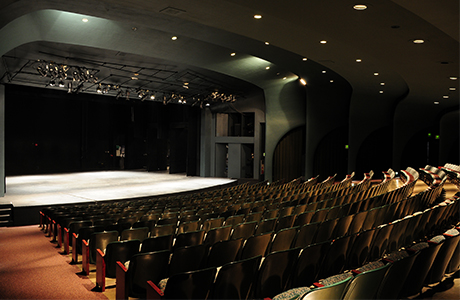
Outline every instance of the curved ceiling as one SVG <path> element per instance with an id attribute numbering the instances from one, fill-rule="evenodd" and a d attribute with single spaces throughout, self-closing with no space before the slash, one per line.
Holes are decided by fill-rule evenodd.
<path id="1" fill-rule="evenodd" d="M 82 29 L 90 45 L 100 44 L 96 39 L 105 40 L 105 46 L 90 48 L 83 41 L 67 37 L 68 44 L 58 39 L 52 44 L 37 43 L 31 46 L 22 45 L 20 37 L 11 37 L 17 41 L 8 50 L 4 39 L 0 48 L 2 55 L 14 56 L 18 53 L 28 59 L 39 55 L 45 47 L 48 54 L 61 57 L 70 52 L 75 60 L 84 52 L 99 62 L 125 63 L 126 58 L 115 53 L 128 53 L 133 64 L 145 62 L 174 65 L 178 74 L 189 69 L 200 73 L 218 76 L 205 70 L 220 73 L 231 78 L 238 78 L 260 87 L 286 76 L 293 79 L 304 77 L 310 85 L 341 81 L 349 82 L 353 90 L 350 108 L 350 118 L 366 119 L 368 115 L 378 116 L 383 113 L 394 118 L 407 118 L 407 111 L 417 112 L 413 122 L 433 121 L 438 113 L 451 109 L 459 109 L 459 82 L 450 78 L 459 76 L 459 20 L 458 1 L 410 1 L 406 0 L 334 1 L 270 1 L 217 0 L 188 1 L 104 0 L 100 1 L 78 0 L 58 1 L 10 0 L 0 3 L 0 34 L 8 30 L 23 16 L 34 17 L 30 24 L 44 24 L 36 13 L 51 9 L 86 16 L 90 19 L 86 25 L 91 26 L 92 18 L 106 22 L 96 30 Z M 228 79 L 230 89 L 250 90 L 252 85 Z M 0 74 L 4 83 L 15 70 L 6 70 L 5 59 Z M 56 22 L 64 22 L 67 31 L 85 25 L 68 23 L 57 17 Z M 366 4 L 368 9 L 361 11 L 353 9 L 354 4 Z M 423 39 L 425 43 L 415 44 L 414 39 Z M 179 37 L 175 44 L 171 40 L 172 35 Z M 48 24 L 51 31 L 60 29 Z M 263 18 L 255 19 L 254 14 L 260 14 Z M 237 53 L 234 58 L 229 55 L 233 52 Z"/>

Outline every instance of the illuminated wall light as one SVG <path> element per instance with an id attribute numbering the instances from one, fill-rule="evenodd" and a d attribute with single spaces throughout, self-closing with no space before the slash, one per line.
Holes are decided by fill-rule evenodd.
<path id="1" fill-rule="evenodd" d="M 234 52 L 229 55 L 234 56 L 237 54 Z"/>
<path id="2" fill-rule="evenodd" d="M 356 59 L 356 62 L 360 63 L 361 61 L 362 63 L 362 59 Z"/>
<path id="3" fill-rule="evenodd" d="M 325 40 L 321 40 L 320 43 L 322 44 L 326 44 L 328 42 Z"/>
<path id="4" fill-rule="evenodd" d="M 447 95 L 443 95 L 444 100 L 445 99 L 448 99 L 450 97 Z"/>
<path id="5" fill-rule="evenodd" d="M 382 94 L 385 92 L 382 90 L 380 90 L 379 93 Z"/>
<path id="6" fill-rule="evenodd" d="M 449 90 L 451 91 L 455 91 L 457 89 L 454 87 L 450 87 Z"/>
<path id="7" fill-rule="evenodd" d="M 268 66 L 264 69 L 269 70 L 270 68 L 270 66 Z"/>
<path id="8" fill-rule="evenodd" d="M 305 57 L 301 60 L 305 61 L 309 60 Z"/>
<path id="9" fill-rule="evenodd" d="M 450 76 L 450 80 L 456 80 L 459 78 L 455 76 Z"/>
<path id="10" fill-rule="evenodd" d="M 286 80 L 287 78 L 288 77 L 283 77 L 283 80 Z"/>
<path id="11" fill-rule="evenodd" d="M 175 41 L 176 40 L 179 38 L 176 36 L 172 36 L 171 39 Z"/>
<path id="12" fill-rule="evenodd" d="M 254 19 L 258 19 L 258 20 L 262 18 L 262 15 L 258 14 L 255 14 L 254 17 Z"/>
<path id="13" fill-rule="evenodd" d="M 300 78 L 300 83 L 305 86 L 307 85 L 307 82 L 304 80 L 306 79 Z"/>
<path id="14" fill-rule="evenodd" d="M 325 70 L 323 70 L 322 73 L 324 74 L 328 71 Z"/>
<path id="15" fill-rule="evenodd" d="M 155 100 L 155 95 L 151 95 L 150 98 L 151 100 Z"/>
<path id="16" fill-rule="evenodd" d="M 381 82 L 380 85 L 383 86 L 385 85 L 385 82 Z"/>
<path id="17" fill-rule="evenodd" d="M 353 9 L 360 11 L 366 10 L 367 8 L 367 6 L 363 4 L 357 4 L 353 6 Z"/>
<path id="18" fill-rule="evenodd" d="M 378 72 L 374 72 L 373 74 L 374 76 L 378 76 L 380 74 Z"/>
<path id="19" fill-rule="evenodd" d="M 87 18 L 83 18 L 82 21 L 83 22 L 85 23 L 89 21 Z"/>
<path id="20" fill-rule="evenodd" d="M 437 105 L 440 103 L 437 101 L 435 101 L 434 104 Z"/>
<path id="21" fill-rule="evenodd" d="M 335 81 L 331 79 L 330 82 L 331 83 L 333 83 Z"/>
<path id="22" fill-rule="evenodd" d="M 415 44 L 423 44 L 425 41 L 422 39 L 414 39 L 413 42 Z"/>
<path id="23" fill-rule="evenodd" d="M 265 45 L 269 45 L 271 44 L 267 41 L 265 41 Z"/>

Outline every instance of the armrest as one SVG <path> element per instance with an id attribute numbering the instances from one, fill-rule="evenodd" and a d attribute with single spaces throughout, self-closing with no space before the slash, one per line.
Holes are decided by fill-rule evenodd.
<path id="1" fill-rule="evenodd" d="M 96 256 L 96 285 L 103 293 L 105 290 L 105 285 L 106 269 L 106 265 L 104 257 L 105 257 L 104 253 L 99 249 L 97 249 Z"/>
<path id="2" fill-rule="evenodd" d="M 148 300 L 152 300 L 163 299 L 161 298 L 165 295 L 164 294 L 152 281 L 147 281 L 147 285 L 146 288 L 147 292 L 146 299 Z"/>
<path id="3" fill-rule="evenodd" d="M 73 233 L 72 236 L 72 259 L 71 264 L 77 264 L 78 262 L 78 258 L 77 243 L 77 239 L 78 237 L 76 233 Z"/>
<path id="4" fill-rule="evenodd" d="M 127 270 L 125 266 L 119 261 L 117 261 L 116 268 L 116 299 L 128 300 L 128 293 L 126 277 Z"/>
<path id="5" fill-rule="evenodd" d="M 89 275 L 89 245 L 87 241 L 86 240 L 82 240 L 82 273 L 86 274 L 84 275 Z"/>
<path id="6" fill-rule="evenodd" d="M 63 236 L 64 244 L 64 252 L 65 254 L 69 254 L 70 252 L 70 243 L 69 239 L 70 237 L 68 228 L 64 228 L 64 238 Z"/>
<path id="7" fill-rule="evenodd" d="M 58 243 L 58 247 L 61 248 L 62 248 L 62 233 L 61 226 L 60 224 L 56 224 L 53 220 L 53 223 L 55 223 L 54 227 L 58 226 L 57 227 L 57 231 Z"/>

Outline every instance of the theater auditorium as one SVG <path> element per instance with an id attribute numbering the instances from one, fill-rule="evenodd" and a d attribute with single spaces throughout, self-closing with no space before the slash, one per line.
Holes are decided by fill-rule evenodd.
<path id="1" fill-rule="evenodd" d="M 459 1 L 406 0 L 350 1 L 132 0 L 5 0 L 0 3 L 0 251 L 0 299 L 460 299 L 460 218 Z"/>

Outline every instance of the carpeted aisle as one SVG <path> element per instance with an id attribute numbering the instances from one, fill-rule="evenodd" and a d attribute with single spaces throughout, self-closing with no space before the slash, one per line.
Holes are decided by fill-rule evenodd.
<path id="1" fill-rule="evenodd" d="M 45 237 L 43 232 L 36 225 L 31 226 L 0 228 L 0 299 L 108 299 L 103 294 L 90 291 L 95 285 L 86 277 L 76 275 L 80 270 L 80 265 L 74 266 L 69 264 L 70 260 L 67 256 L 59 254 L 59 249 L 55 248 L 55 244 L 51 243 L 49 238 Z"/>

